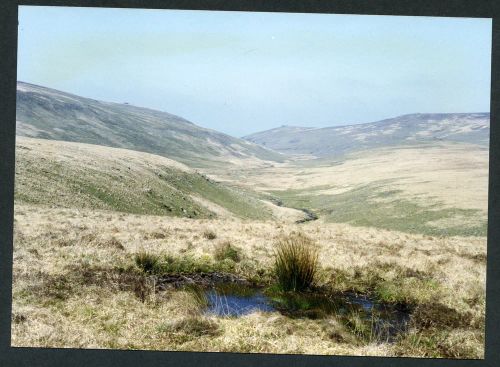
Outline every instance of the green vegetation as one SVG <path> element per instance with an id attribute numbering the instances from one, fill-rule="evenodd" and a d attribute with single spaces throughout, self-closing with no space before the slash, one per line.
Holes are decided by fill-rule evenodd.
<path id="1" fill-rule="evenodd" d="M 134 258 L 135 263 L 138 268 L 144 272 L 144 273 L 149 274 L 153 273 L 157 268 L 159 262 L 159 258 L 156 256 L 152 254 L 145 252 L 141 252 L 137 254 L 136 254 Z"/>
<path id="2" fill-rule="evenodd" d="M 371 294 L 378 302 L 410 305 L 415 305 L 429 302 L 434 299 L 438 299 L 443 291 L 439 283 L 432 274 L 426 272 L 416 271 L 410 268 L 399 265 L 393 262 L 383 262 L 378 261 L 362 266 L 356 265 L 348 270 L 332 269 L 328 268 L 323 270 L 321 275 L 328 287 L 335 291 L 342 292 L 350 291 L 365 294 Z"/>
<path id="3" fill-rule="evenodd" d="M 159 255 L 144 253 L 142 252 L 135 255 L 135 263 L 139 270 L 140 270 L 146 274 L 152 274 L 160 276 L 167 275 L 205 273 L 224 272 L 235 273 L 235 262 L 230 259 L 224 259 L 219 261 L 215 261 L 210 257 L 206 256 L 200 257 L 186 256 L 180 257 L 176 257 L 169 255 Z"/>
<path id="4" fill-rule="evenodd" d="M 162 179 L 183 193 L 184 197 L 194 194 L 207 199 L 211 202 L 216 204 L 226 209 L 237 216 L 242 218 L 255 219 L 266 219 L 270 218 L 270 214 L 263 204 L 258 201 L 256 197 L 250 195 L 246 192 L 241 192 L 235 188 L 230 187 L 213 181 L 203 175 L 183 172 L 173 172 L 169 170 L 162 173 Z"/>
<path id="5" fill-rule="evenodd" d="M 222 261 L 226 259 L 229 259 L 235 262 L 239 262 L 241 259 L 240 250 L 232 245 L 229 241 L 224 241 L 216 246 L 214 254 L 214 258 L 219 261 Z"/>
<path id="6" fill-rule="evenodd" d="M 318 252 L 311 239 L 300 233 L 295 233 L 288 236 L 284 236 L 277 241 L 276 248 L 274 268 L 280 287 L 285 291 L 299 291 L 304 290 L 313 285 L 318 269 Z"/>
<path id="7" fill-rule="evenodd" d="M 109 149 L 106 154 L 92 152 L 92 147 L 88 148 L 84 159 L 80 150 L 87 148 L 77 144 L 52 142 L 19 138 L 16 160 L 16 174 L 15 197 L 16 202 L 72 208 L 80 208 L 103 209 L 138 214 L 162 215 L 195 218 L 212 218 L 216 215 L 205 206 L 197 202 L 192 196 L 196 196 L 222 207 L 241 218 L 261 219 L 270 218 L 270 213 L 258 199 L 213 181 L 196 172 L 183 170 L 175 166 L 162 164 L 162 158 L 145 155 L 140 163 L 127 161 L 127 154 Z M 60 153 L 65 159 L 61 159 L 35 146 L 35 144 L 43 147 L 55 145 Z"/>
<path id="8" fill-rule="evenodd" d="M 333 195 L 318 194 L 317 191 L 324 190 L 325 186 L 304 190 L 272 191 L 273 195 L 280 198 L 286 206 L 297 208 L 309 208 L 318 213 L 319 217 L 331 222 L 394 230 L 410 233 L 418 233 L 435 236 L 486 236 L 487 224 L 486 218 L 478 219 L 479 211 L 471 209 L 445 208 L 436 203 L 424 206 L 412 201 L 398 197 L 400 190 L 386 189 L 390 181 L 384 180 L 350 190 L 344 193 Z M 446 219 L 458 218 L 470 218 L 470 223 L 453 226 L 434 226 L 431 222 Z"/>
<path id="9" fill-rule="evenodd" d="M 439 285 L 434 279 L 420 279 L 408 276 L 399 279 L 387 281 L 387 280 L 380 281 L 375 287 L 374 292 L 377 298 L 382 302 L 406 304 L 412 304 L 412 303 L 428 301 L 432 295 L 436 295 L 439 291 Z"/>

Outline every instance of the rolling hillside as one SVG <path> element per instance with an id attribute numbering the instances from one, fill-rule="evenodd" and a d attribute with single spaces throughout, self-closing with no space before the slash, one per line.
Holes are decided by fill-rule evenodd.
<path id="1" fill-rule="evenodd" d="M 137 214 L 148 214 L 187 217 L 192 218 L 211 218 L 219 216 L 234 216 L 242 218 L 261 219 L 271 217 L 270 210 L 259 200 L 218 183 L 178 162 L 162 157 L 146 153 L 87 144 L 18 137 L 16 145 L 16 167 L 15 198 L 16 204 L 31 204 L 62 208 L 104 209 Z"/>
<path id="2" fill-rule="evenodd" d="M 246 185 L 249 189 L 268 195 L 268 199 L 284 207 L 307 210 L 315 214 L 321 222 L 348 223 L 352 225 L 442 236 L 485 236 L 487 229 L 488 199 L 488 176 L 489 154 L 488 148 L 481 145 L 456 142 L 438 142 L 434 144 L 418 144 L 393 146 L 355 152 L 338 157 L 307 160 L 299 159 L 258 169 L 249 168 L 224 172 L 220 169 L 213 177 L 228 184 L 235 183 Z"/>
<path id="3" fill-rule="evenodd" d="M 181 118 L 162 112 L 121 104 L 100 102 L 24 83 L 18 83 L 17 130 L 16 202 L 64 208 L 105 209 L 138 214 L 152 214 L 195 218 L 236 217 L 251 219 L 275 219 L 286 222 L 301 222 L 309 217 L 323 221 L 434 235 L 485 235 L 487 226 L 487 198 L 489 114 L 413 114 L 367 124 L 324 128 L 282 127 L 248 136 L 249 142 L 199 127 Z"/>
<path id="4" fill-rule="evenodd" d="M 39 86 L 18 82 L 17 87 L 17 135 L 38 138 L 93 144 L 146 152 L 174 159 L 195 167 L 200 167 L 222 162 L 225 164 L 230 162 L 239 163 L 250 160 L 269 160 L 280 161 L 284 158 L 279 154 L 252 143 L 211 130 L 200 127 L 180 117 L 167 113 L 125 104 L 109 103 L 81 97 Z"/>
<path id="5" fill-rule="evenodd" d="M 284 126 L 243 137 L 247 140 L 286 154 L 311 155 L 317 157 L 327 157 L 344 155 L 351 152 L 390 146 L 422 144 L 433 144 L 437 142 L 460 142 L 478 144 L 487 147 L 489 142 L 489 113 L 458 113 L 454 114 L 411 114 L 371 123 L 335 127 L 315 128 Z"/>

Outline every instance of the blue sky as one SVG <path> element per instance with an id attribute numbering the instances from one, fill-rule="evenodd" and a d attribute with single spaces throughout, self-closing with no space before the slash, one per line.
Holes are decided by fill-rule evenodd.
<path id="1" fill-rule="evenodd" d="M 403 114 L 421 112 L 488 112 L 490 103 L 491 19 L 272 13 L 47 7 L 20 6 L 19 14 L 18 80 L 41 85 L 100 100 L 128 103 L 165 111 L 181 116 L 199 125 L 239 136 L 284 125 L 313 126 L 321 127 L 375 121 Z"/>

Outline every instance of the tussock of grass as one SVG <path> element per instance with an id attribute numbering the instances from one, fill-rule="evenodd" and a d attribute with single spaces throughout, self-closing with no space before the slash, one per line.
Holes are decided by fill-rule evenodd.
<path id="1" fill-rule="evenodd" d="M 214 258 L 219 261 L 225 260 L 226 259 L 230 259 L 234 261 L 235 262 L 239 262 L 241 259 L 240 250 L 232 245 L 229 241 L 224 241 L 216 246 L 215 249 L 214 254 Z"/>
<path id="2" fill-rule="evenodd" d="M 110 247 L 115 248 L 119 250 L 123 250 L 125 249 L 122 243 L 115 237 L 112 237 L 103 243 L 103 244 Z"/>
<path id="3" fill-rule="evenodd" d="M 217 238 L 217 236 L 215 232 L 211 230 L 207 230 L 203 232 L 203 237 L 209 240 L 212 240 Z"/>
<path id="4" fill-rule="evenodd" d="M 325 332 L 328 338 L 332 340 L 336 344 L 345 344 L 349 343 L 352 344 L 356 344 L 357 342 L 355 335 L 353 335 L 345 324 L 336 318 L 330 318 L 326 320 L 322 320 L 322 326 L 323 332 Z"/>
<path id="5" fill-rule="evenodd" d="M 27 321 L 27 317 L 25 315 L 21 314 L 15 314 L 13 313 L 11 318 L 13 323 L 18 324 L 19 324 L 23 323 Z"/>
<path id="6" fill-rule="evenodd" d="M 318 251 L 311 239 L 300 233 L 293 233 L 293 234 L 279 238 L 276 244 L 276 248 L 274 268 L 279 284 L 283 291 L 299 291 L 307 289 L 314 283 L 318 268 Z"/>
<path id="7" fill-rule="evenodd" d="M 155 272 L 159 263 L 159 258 L 157 255 L 151 254 L 147 252 L 139 252 L 134 256 L 135 263 L 139 269 L 148 274 Z"/>

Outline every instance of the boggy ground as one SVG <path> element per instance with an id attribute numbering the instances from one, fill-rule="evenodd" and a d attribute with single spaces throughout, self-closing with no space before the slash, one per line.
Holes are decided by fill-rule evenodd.
<path id="1" fill-rule="evenodd" d="M 196 219 L 128 214 L 102 210 L 57 209 L 18 203 L 15 209 L 15 223 L 12 346 L 136 349 L 284 353 L 483 358 L 484 349 L 486 237 L 438 237 L 323 222 L 319 220 L 302 224 L 227 218 L 215 219 Z M 273 250 L 276 238 L 294 232 L 302 232 L 318 244 L 321 269 L 317 283 L 334 291 L 352 291 L 369 294 L 377 300 L 409 306 L 412 310 L 410 329 L 391 344 L 374 338 L 360 327 L 355 314 L 347 324 L 334 315 L 321 318 L 288 317 L 278 312 L 265 313 L 257 312 L 237 318 L 206 316 L 194 292 L 172 289 L 159 291 L 154 279 L 137 266 L 137 254 L 152 253 L 175 264 L 177 271 L 233 273 L 250 280 L 268 284 L 272 281 Z M 234 252 L 220 251 L 229 245 Z"/>

